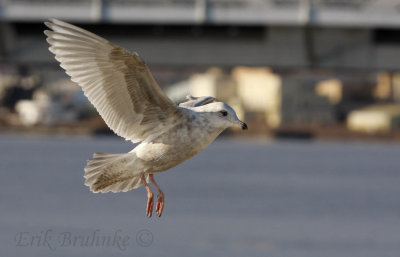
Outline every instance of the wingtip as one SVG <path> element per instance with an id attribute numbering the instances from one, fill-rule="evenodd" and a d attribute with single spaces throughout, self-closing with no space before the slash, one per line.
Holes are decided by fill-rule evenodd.
<path id="1" fill-rule="evenodd" d="M 61 22 L 62 21 L 56 18 L 49 18 L 48 20 L 53 23 Z"/>
<path id="2" fill-rule="evenodd" d="M 55 24 L 49 21 L 45 21 L 44 24 L 46 27 L 52 30 L 53 30 L 54 25 L 53 27 L 53 25 Z"/>
<path id="3" fill-rule="evenodd" d="M 44 33 L 47 37 L 50 37 L 54 32 L 50 30 L 44 30 L 43 34 Z"/>
<path id="4" fill-rule="evenodd" d="M 55 48 L 51 45 L 48 49 L 51 53 L 55 54 Z"/>
<path id="5" fill-rule="evenodd" d="M 48 20 L 44 22 L 45 25 L 51 29 L 52 29 L 53 25 L 61 25 L 66 23 L 56 18 L 48 18 Z"/>
<path id="6" fill-rule="evenodd" d="M 48 44 L 51 44 L 49 45 L 53 46 L 54 40 L 55 39 L 53 39 L 49 36 L 47 36 L 46 40 Z"/>

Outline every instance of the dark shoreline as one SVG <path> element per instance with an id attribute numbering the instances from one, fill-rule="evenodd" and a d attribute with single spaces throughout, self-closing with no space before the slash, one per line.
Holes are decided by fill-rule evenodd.
<path id="1" fill-rule="evenodd" d="M 249 130 L 245 132 L 234 130 L 228 130 L 222 133 L 222 137 L 227 137 L 262 140 L 271 139 L 288 139 L 303 140 L 344 141 L 348 140 L 355 141 L 370 141 L 393 142 L 400 142 L 400 130 L 392 131 L 385 134 L 381 133 L 373 134 L 350 131 L 344 126 L 332 126 L 328 127 L 318 126 L 284 126 L 277 129 L 271 129 L 256 123 L 249 123 Z M 95 119 L 94 120 L 82 121 L 70 124 L 40 125 L 29 127 L 18 125 L 0 125 L 0 133 L 36 135 L 63 135 L 112 136 L 115 134 L 102 122 Z"/>

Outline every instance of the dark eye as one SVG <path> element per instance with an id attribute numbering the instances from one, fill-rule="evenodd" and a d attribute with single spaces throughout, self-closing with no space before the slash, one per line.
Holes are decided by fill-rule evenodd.
<path id="1" fill-rule="evenodd" d="M 228 115 L 227 111 L 223 110 L 224 111 L 220 111 L 220 112 L 223 116 L 227 116 Z"/>

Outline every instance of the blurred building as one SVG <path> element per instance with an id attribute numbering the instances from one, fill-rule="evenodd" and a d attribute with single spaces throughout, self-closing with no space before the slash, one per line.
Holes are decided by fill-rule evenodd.
<path id="1" fill-rule="evenodd" d="M 260 114 L 265 120 L 268 125 L 274 127 L 279 126 L 281 121 L 280 111 L 281 105 L 281 77 L 274 73 L 268 68 L 237 67 L 232 72 L 232 79 L 234 80 L 237 87 L 237 96 L 246 112 L 249 119 L 249 114 Z"/>
<path id="2" fill-rule="evenodd" d="M 87 117 L 89 113 L 93 112 L 92 108 L 79 87 L 68 79 L 61 79 L 55 80 L 51 83 L 44 84 L 39 74 L 34 72 L 27 68 L 19 69 L 9 65 L 8 69 L 0 69 L 0 109 L 1 113 L 0 122 L 9 125 L 17 125 L 32 126 L 40 124 L 50 125 L 60 123 L 66 123 L 78 120 L 83 117 Z"/>
<path id="3" fill-rule="evenodd" d="M 266 68 L 236 68 L 233 72 L 233 77 L 237 83 L 239 98 L 241 99 L 245 109 L 249 112 L 261 112 L 265 114 L 265 120 L 270 127 L 276 128 L 282 125 L 288 125 L 332 124 L 335 122 L 333 104 L 330 103 L 328 97 L 319 95 L 315 92 L 316 80 L 305 77 L 295 77 L 287 75 L 279 75 Z"/>
<path id="4" fill-rule="evenodd" d="M 78 119 L 90 111 L 78 88 L 69 91 L 57 86 L 69 80 L 58 66 L 45 41 L 43 22 L 51 16 L 65 20 L 84 27 L 129 50 L 138 52 L 149 65 L 161 85 L 174 85 L 167 91 L 176 102 L 182 101 L 187 94 L 197 96 L 212 95 L 233 106 L 240 116 L 258 122 L 265 122 L 269 127 L 278 128 L 287 124 L 312 126 L 314 124 L 329 125 L 349 122 L 348 127 L 354 129 L 353 120 L 377 124 L 380 116 L 374 115 L 354 116 L 354 111 L 364 111 L 364 107 L 371 105 L 400 104 L 400 17 L 398 13 L 400 3 L 396 0 L 264 0 L 80 0 L 0 0 L 0 79 L 0 105 L 16 112 L 25 124 L 49 123 Z M 42 97 L 39 102 L 35 95 L 37 88 L 27 88 L 19 77 L 29 80 L 20 70 L 16 76 L 9 76 L 8 66 L 26 67 L 41 78 L 41 85 L 49 98 Z M 395 128 L 396 113 L 379 107 L 380 113 L 390 113 L 386 127 Z M 197 72 L 214 66 L 219 67 L 210 69 L 206 72 Z"/>
<path id="5" fill-rule="evenodd" d="M 189 80 L 189 91 L 191 95 L 196 96 L 212 96 L 217 97 L 220 101 L 229 102 L 231 99 L 236 97 L 236 87 L 231 79 L 229 75 L 225 74 L 222 69 L 215 67 L 210 69 L 205 73 L 192 75 Z"/>
<path id="6" fill-rule="evenodd" d="M 311 80 L 287 77 L 279 75 L 266 68 L 237 67 L 233 69 L 230 75 L 217 68 L 210 69 L 206 73 L 193 75 L 188 81 L 188 85 L 190 94 L 196 96 L 213 96 L 233 106 L 239 113 L 240 116 L 246 116 L 245 119 L 266 122 L 270 127 L 275 128 L 285 124 L 297 125 L 322 124 L 332 124 L 335 122 L 333 105 L 327 96 L 319 95 L 315 92 L 316 82 Z"/>

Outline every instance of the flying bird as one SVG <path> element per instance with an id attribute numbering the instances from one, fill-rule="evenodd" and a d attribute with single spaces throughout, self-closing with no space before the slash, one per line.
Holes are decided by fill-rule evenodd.
<path id="1" fill-rule="evenodd" d="M 118 135 L 134 143 L 139 143 L 131 152 L 118 154 L 94 153 L 93 158 L 89 159 L 84 170 L 85 185 L 89 186 L 92 192 L 125 192 L 144 185 L 147 191 L 147 202 L 146 215 L 152 217 L 154 202 L 154 195 L 149 185 L 153 184 L 157 191 L 156 215 L 161 216 L 164 208 L 165 198 L 164 194 L 154 179 L 155 174 L 169 169 L 185 161 L 200 152 L 207 146 L 224 130 L 229 127 L 234 126 L 247 130 L 247 125 L 239 120 L 235 112 L 230 106 L 211 97 L 189 97 L 187 102 L 182 103 L 178 106 L 167 97 L 158 85 L 147 66 L 137 53 L 132 53 L 95 34 L 81 28 L 57 19 L 50 19 L 45 24 L 49 29 L 44 32 L 50 45 L 49 49 L 65 71 L 82 89 L 85 95 L 94 106 L 108 126 L 112 130 Z"/>

